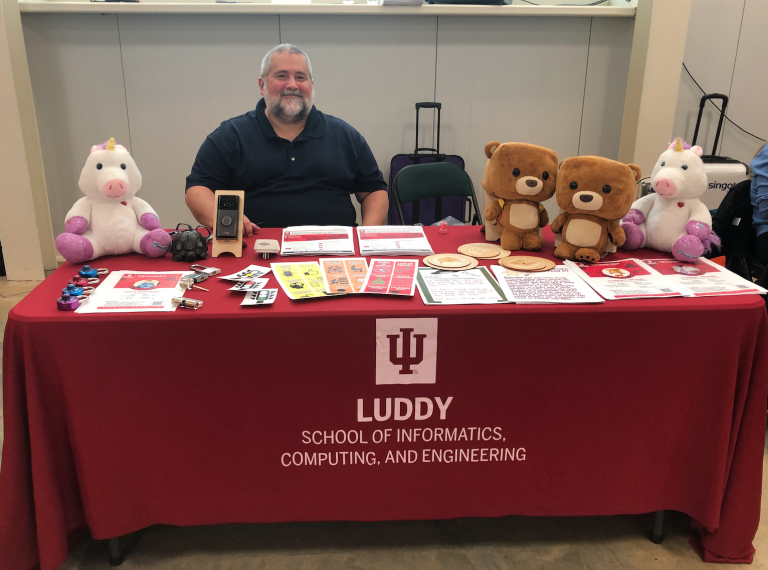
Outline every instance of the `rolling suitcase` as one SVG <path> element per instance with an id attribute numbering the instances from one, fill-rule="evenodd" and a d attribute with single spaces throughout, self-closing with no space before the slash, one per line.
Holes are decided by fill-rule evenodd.
<path id="1" fill-rule="evenodd" d="M 465 166 L 464 159 L 457 155 L 440 154 L 440 121 L 441 103 L 431 102 L 415 103 L 416 113 L 416 145 L 413 153 L 396 155 L 391 159 L 389 181 L 389 195 L 390 205 L 387 223 L 391 225 L 400 225 L 400 221 L 395 203 L 395 197 L 392 189 L 396 175 L 405 167 L 410 165 L 445 161 L 453 163 L 464 170 Z M 402 204 L 402 209 L 405 225 L 411 225 L 418 222 L 424 225 L 430 225 L 450 215 L 461 221 L 468 221 L 465 217 L 465 210 L 467 203 L 467 198 L 459 196 L 442 198 L 431 198 Z M 437 137 L 436 148 L 418 148 L 419 114 L 421 108 L 437 109 L 438 116 L 437 123 Z M 435 217 L 438 211 L 442 212 L 442 217 Z"/>
<path id="2" fill-rule="evenodd" d="M 727 157 L 717 156 L 717 148 L 729 99 L 727 95 L 714 93 L 705 95 L 701 98 L 698 115 L 691 146 L 695 146 L 697 140 L 704 107 L 708 99 L 720 99 L 722 103 L 720 116 L 711 155 L 702 155 L 702 159 L 707 177 L 708 186 L 704 194 L 700 196 L 700 200 L 711 210 L 717 209 L 728 191 L 742 181 L 747 179 L 747 166 L 740 161 Z"/>

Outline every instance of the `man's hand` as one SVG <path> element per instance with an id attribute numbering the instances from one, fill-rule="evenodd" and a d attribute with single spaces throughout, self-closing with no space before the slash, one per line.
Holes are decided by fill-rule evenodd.
<path id="1" fill-rule="evenodd" d="M 366 192 L 355 192 L 356 197 L 361 206 L 362 226 L 375 226 L 384 225 L 386 220 L 389 206 L 387 192 L 383 190 L 382 191 Z"/>
<path id="2" fill-rule="evenodd" d="M 260 230 L 259 226 L 253 223 L 249 220 L 247 216 L 243 216 L 243 231 L 244 237 L 251 237 L 254 233 L 258 233 Z"/>

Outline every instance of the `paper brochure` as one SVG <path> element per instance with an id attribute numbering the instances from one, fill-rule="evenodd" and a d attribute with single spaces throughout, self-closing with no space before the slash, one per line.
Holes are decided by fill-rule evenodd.
<path id="1" fill-rule="evenodd" d="M 465 271 L 447 271 L 425 267 L 419 267 L 417 278 L 417 285 L 422 299 L 425 305 L 494 304 L 510 302 L 501 287 L 493 278 L 486 267 L 479 267 Z"/>
<path id="2" fill-rule="evenodd" d="M 694 263 L 680 262 L 674 259 L 649 259 L 643 261 L 649 266 L 674 283 L 685 292 L 695 296 L 721 296 L 751 294 L 764 294 L 768 293 L 765 289 L 704 258 L 699 258 Z"/>
<path id="3" fill-rule="evenodd" d="M 75 312 L 82 314 L 108 313 L 147 312 L 172 312 L 176 308 L 170 300 L 174 297 L 182 297 L 185 291 L 180 283 L 181 277 L 190 271 L 168 272 L 124 271 L 114 271 L 106 277 L 90 296 Z"/>
<path id="4" fill-rule="evenodd" d="M 366 226 L 357 228 L 358 240 L 360 248 L 360 255 L 364 256 L 381 255 L 417 255 L 426 256 L 434 253 L 421 226 Z"/>
<path id="5" fill-rule="evenodd" d="M 368 272 L 367 261 L 363 258 L 339 258 L 325 259 L 321 258 L 319 261 L 325 286 L 325 290 L 329 293 L 334 294 L 359 293 L 361 290 Z"/>
<path id="6" fill-rule="evenodd" d="M 290 299 L 296 300 L 312 298 L 327 297 L 320 267 L 317 262 L 304 262 L 302 263 L 275 263 L 271 264 L 272 269 L 281 287 Z"/>
<path id="7" fill-rule="evenodd" d="M 413 296 L 415 291 L 416 277 L 418 266 L 418 260 L 396 259 L 372 259 L 369 268 L 361 293 L 374 293 L 407 296 Z"/>
<path id="8" fill-rule="evenodd" d="M 508 269 L 499 265 L 495 265 L 490 267 L 509 300 L 520 304 L 585 303 L 604 303 L 604 301 L 591 287 L 566 265 L 560 265 L 548 271 L 536 272 L 527 272 Z"/>
<path id="9" fill-rule="evenodd" d="M 315 256 L 330 255 L 353 256 L 355 252 L 353 239 L 352 228 L 343 226 L 297 226 L 283 229 L 281 253 L 282 256 Z"/>
<path id="10" fill-rule="evenodd" d="M 612 300 L 690 296 L 682 291 L 680 287 L 638 259 L 633 258 L 610 262 L 584 263 L 578 263 L 566 260 L 564 263 L 598 293 L 607 300 Z"/>

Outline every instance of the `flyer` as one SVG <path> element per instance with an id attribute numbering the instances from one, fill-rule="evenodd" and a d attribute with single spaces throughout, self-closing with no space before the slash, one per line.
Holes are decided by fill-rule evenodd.
<path id="1" fill-rule="evenodd" d="M 366 226 L 357 228 L 358 239 L 360 247 L 360 255 L 364 256 L 379 255 L 415 255 L 426 256 L 434 253 L 421 226 Z"/>
<path id="2" fill-rule="evenodd" d="M 768 293 L 765 289 L 704 258 L 699 258 L 692 263 L 688 262 L 681 262 L 674 259 L 653 259 L 643 260 L 646 264 L 677 285 L 686 292 L 694 296 L 719 296 Z"/>
<path id="3" fill-rule="evenodd" d="M 268 279 L 254 279 L 247 281 L 241 281 L 237 282 L 234 286 L 228 289 L 232 291 L 239 291 L 243 292 L 257 290 L 264 288 L 267 283 L 268 283 Z"/>
<path id="4" fill-rule="evenodd" d="M 249 265 L 245 269 L 233 274 L 225 276 L 220 276 L 217 278 L 233 281 L 248 281 L 262 277 L 272 270 L 268 267 L 264 267 L 256 265 Z"/>
<path id="5" fill-rule="evenodd" d="M 181 297 L 185 293 L 179 281 L 183 275 L 187 275 L 190 271 L 166 272 L 124 271 L 114 271 L 106 277 L 90 296 L 75 312 L 82 314 L 104 313 L 153 312 L 171 312 L 176 308 L 171 301 L 173 297 Z"/>
<path id="6" fill-rule="evenodd" d="M 517 271 L 503 267 L 498 264 L 490 267 L 496 278 L 510 301 L 520 304 L 595 303 L 604 303 L 603 299 L 582 279 L 566 265 L 559 265 L 548 271 L 534 272 Z"/>
<path id="7" fill-rule="evenodd" d="M 271 264 L 272 269 L 281 287 L 290 298 L 294 300 L 323 297 L 329 296 L 325 290 L 325 285 L 323 281 L 320 267 L 317 262 L 305 262 L 301 263 L 275 263 Z"/>
<path id="8" fill-rule="evenodd" d="M 283 229 L 281 253 L 282 256 L 301 255 L 336 255 L 347 256 L 355 254 L 354 244 L 352 234 L 352 228 L 343 226 L 296 226 Z"/>
<path id="9" fill-rule="evenodd" d="M 633 258 L 610 262 L 584 263 L 578 263 L 567 260 L 563 263 L 570 268 L 590 286 L 607 300 L 692 296 L 682 292 L 678 286 L 638 259 Z"/>
<path id="10" fill-rule="evenodd" d="M 372 293 L 408 296 L 413 296 L 415 291 L 416 276 L 418 265 L 418 260 L 394 259 L 372 259 L 369 268 L 361 293 Z"/>
<path id="11" fill-rule="evenodd" d="M 261 289 L 259 290 L 251 291 L 247 292 L 244 299 L 240 304 L 243 306 L 254 306 L 271 304 L 275 301 L 278 289 Z"/>
<path id="12" fill-rule="evenodd" d="M 425 267 L 419 267 L 417 277 L 417 287 L 425 305 L 491 304 L 508 303 L 509 299 L 500 286 L 493 278 L 486 267 L 478 267 L 474 269 L 463 271 L 447 271 Z"/>
<path id="13" fill-rule="evenodd" d="M 362 288 L 368 272 L 367 261 L 363 258 L 337 258 L 325 259 L 321 258 L 319 261 L 326 292 L 334 294 L 359 293 Z"/>

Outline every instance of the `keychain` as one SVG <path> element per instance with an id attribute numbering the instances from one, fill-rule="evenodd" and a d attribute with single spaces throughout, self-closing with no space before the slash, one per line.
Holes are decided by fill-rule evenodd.
<path id="1" fill-rule="evenodd" d="M 61 297 L 57 299 L 57 309 L 61 311 L 72 311 L 76 309 L 80 306 L 80 301 L 77 296 L 72 296 L 67 293 L 63 293 Z"/>
<path id="2" fill-rule="evenodd" d="M 90 295 L 94 291 L 94 287 L 83 287 L 73 284 L 68 284 L 66 288 L 62 289 L 62 294 L 67 294 L 71 296 L 77 297 L 81 299 Z"/>
<path id="3" fill-rule="evenodd" d="M 199 273 L 203 273 L 210 277 L 210 276 L 214 276 L 220 274 L 221 272 L 220 268 L 208 267 L 198 264 L 192 264 L 189 268 L 194 271 Z"/>
<path id="4" fill-rule="evenodd" d="M 75 275 L 70 279 L 68 283 L 76 285 L 82 287 L 89 285 L 94 285 L 99 283 L 101 281 L 97 278 L 84 278 L 79 275 Z"/>
<path id="5" fill-rule="evenodd" d="M 102 275 L 106 274 L 110 271 L 105 268 L 92 268 L 88 265 L 84 265 L 81 269 L 77 270 L 79 275 L 84 278 L 94 278 L 98 275 Z"/>
<path id="6" fill-rule="evenodd" d="M 174 297 L 172 300 L 172 304 L 177 307 L 192 309 L 196 310 L 203 306 L 203 301 L 189 298 Z"/>

